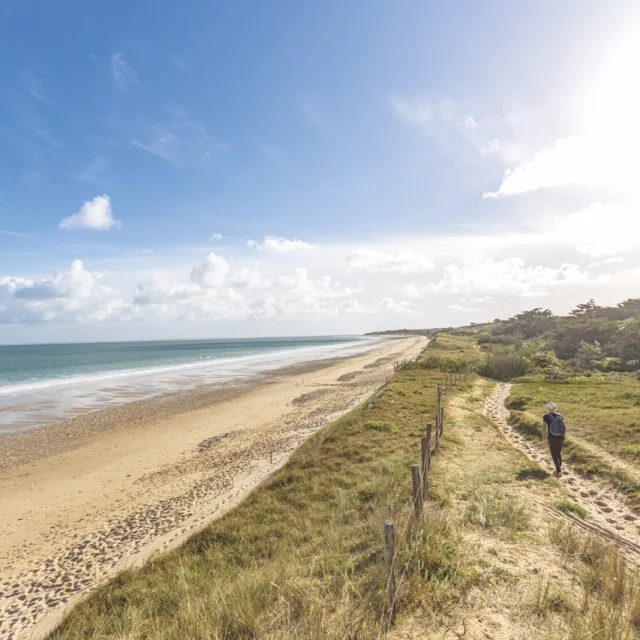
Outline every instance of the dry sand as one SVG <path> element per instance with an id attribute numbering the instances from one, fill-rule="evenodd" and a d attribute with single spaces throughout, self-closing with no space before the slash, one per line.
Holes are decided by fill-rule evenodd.
<path id="1" fill-rule="evenodd" d="M 416 356 L 427 343 L 424 337 L 408 337 L 362 355 L 277 373 L 257 384 L 246 387 L 205 389 L 129 404 L 15 436 L 3 436 L 0 469 L 0 638 L 40 638 L 67 606 L 117 570 L 144 561 L 151 553 L 177 545 L 197 529 L 242 500 L 248 492 L 284 463 L 294 449 L 313 432 L 357 405 L 384 383 L 393 372 L 393 362 Z"/>

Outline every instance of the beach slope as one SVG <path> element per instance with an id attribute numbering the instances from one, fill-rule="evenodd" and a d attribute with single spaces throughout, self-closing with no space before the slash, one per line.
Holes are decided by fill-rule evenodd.
<path id="1" fill-rule="evenodd" d="M 415 357 L 426 345 L 426 337 L 412 337 L 384 344 L 363 355 L 282 372 L 258 384 L 234 389 L 208 390 L 131 404 L 86 419 L 5 438 L 0 473 L 0 576 L 0 637 L 40 637 L 68 605 L 118 570 L 139 563 L 156 551 L 176 546 L 189 535 L 242 500 L 256 486 L 287 460 L 293 450 L 309 435 L 363 401 L 392 375 L 394 362 Z"/>

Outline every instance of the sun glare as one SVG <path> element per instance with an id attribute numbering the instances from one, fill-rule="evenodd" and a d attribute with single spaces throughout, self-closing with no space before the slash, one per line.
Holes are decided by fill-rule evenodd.
<path id="1" fill-rule="evenodd" d="M 638 180 L 640 129 L 640 75 L 638 71 L 640 64 L 640 29 L 635 29 L 631 35 L 615 45 L 605 56 L 584 106 L 584 142 L 589 148 L 585 156 L 576 158 L 576 162 L 588 162 L 591 166 L 585 168 L 593 175 L 594 183 L 608 186 L 638 195 L 640 191 Z"/>

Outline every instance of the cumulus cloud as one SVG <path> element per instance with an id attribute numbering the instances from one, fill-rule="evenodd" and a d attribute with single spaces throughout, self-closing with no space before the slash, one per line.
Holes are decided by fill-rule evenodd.
<path id="1" fill-rule="evenodd" d="M 352 298 L 341 303 L 340 307 L 343 312 L 349 315 L 373 315 L 387 313 L 402 315 L 411 315 L 420 313 L 417 309 L 412 308 L 408 301 L 394 299 L 393 297 L 387 296 L 372 304 L 363 303 L 359 298 Z"/>
<path id="2" fill-rule="evenodd" d="M 354 271 L 361 271 L 373 273 L 391 273 L 408 274 L 431 269 L 435 266 L 426 254 L 409 249 L 392 252 L 362 248 L 351 251 L 347 258 L 347 266 Z"/>
<path id="3" fill-rule="evenodd" d="M 22 287 L 15 292 L 15 297 L 20 298 L 39 300 L 53 298 L 87 298 L 93 294 L 100 278 L 100 274 L 90 272 L 85 269 L 81 260 L 74 260 L 69 272 L 56 274 L 51 278 L 38 281 Z"/>
<path id="4" fill-rule="evenodd" d="M 453 293 L 470 292 L 504 292 L 524 296 L 545 295 L 547 286 L 586 283 L 590 282 L 588 274 L 575 265 L 565 264 L 556 269 L 539 265 L 535 266 L 527 265 L 525 259 L 514 257 L 498 261 L 486 256 L 474 256 L 446 266 L 442 278 L 430 287 L 432 291 Z"/>
<path id="5" fill-rule="evenodd" d="M 190 276 L 192 281 L 201 287 L 210 288 L 217 288 L 222 286 L 227 279 L 230 270 L 229 263 L 222 257 L 217 255 L 211 251 L 204 261 L 192 269 Z"/>
<path id="6" fill-rule="evenodd" d="M 100 231 L 104 231 L 121 226 L 120 222 L 114 219 L 109 196 L 105 195 L 97 196 L 92 200 L 84 202 L 80 210 L 76 213 L 63 219 L 60 223 L 59 228 L 67 230 L 76 229 L 91 229 Z"/>
<path id="7" fill-rule="evenodd" d="M 283 237 L 265 236 L 263 240 L 259 241 L 251 239 L 247 241 L 247 246 L 261 252 L 266 253 L 283 254 L 301 251 L 315 250 L 319 248 L 317 244 L 311 243 L 296 239 L 287 239 Z"/>
<path id="8" fill-rule="evenodd" d="M 0 291 L 4 292 L 4 309 L 0 314 L 0 322 L 99 322 L 116 319 L 132 319 L 132 308 L 125 300 L 121 293 L 102 283 L 103 273 L 88 271 L 80 260 L 75 260 L 68 271 L 38 280 L 31 280 L 19 278 L 0 278 Z"/>
<path id="9" fill-rule="evenodd" d="M 223 239 L 223 235 L 221 233 L 215 232 L 217 233 L 213 233 L 210 239 L 213 241 L 219 241 Z"/>
<path id="10" fill-rule="evenodd" d="M 248 288 L 253 289 L 257 288 L 262 284 L 263 280 L 262 276 L 257 268 L 243 267 L 231 273 L 230 280 L 233 285 L 242 288 Z"/>

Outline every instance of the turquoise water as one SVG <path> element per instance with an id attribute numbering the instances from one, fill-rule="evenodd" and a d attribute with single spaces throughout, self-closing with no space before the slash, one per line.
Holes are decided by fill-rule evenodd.
<path id="1" fill-rule="evenodd" d="M 321 337 L 130 342 L 112 343 L 0 346 L 0 433 L 21 431 L 45 424 L 61 421 L 69 417 L 165 392 L 188 389 L 204 383 L 227 382 L 247 379 L 266 371 L 310 360 L 334 357 L 367 350 L 379 342 L 364 338 L 344 336 Z"/>

